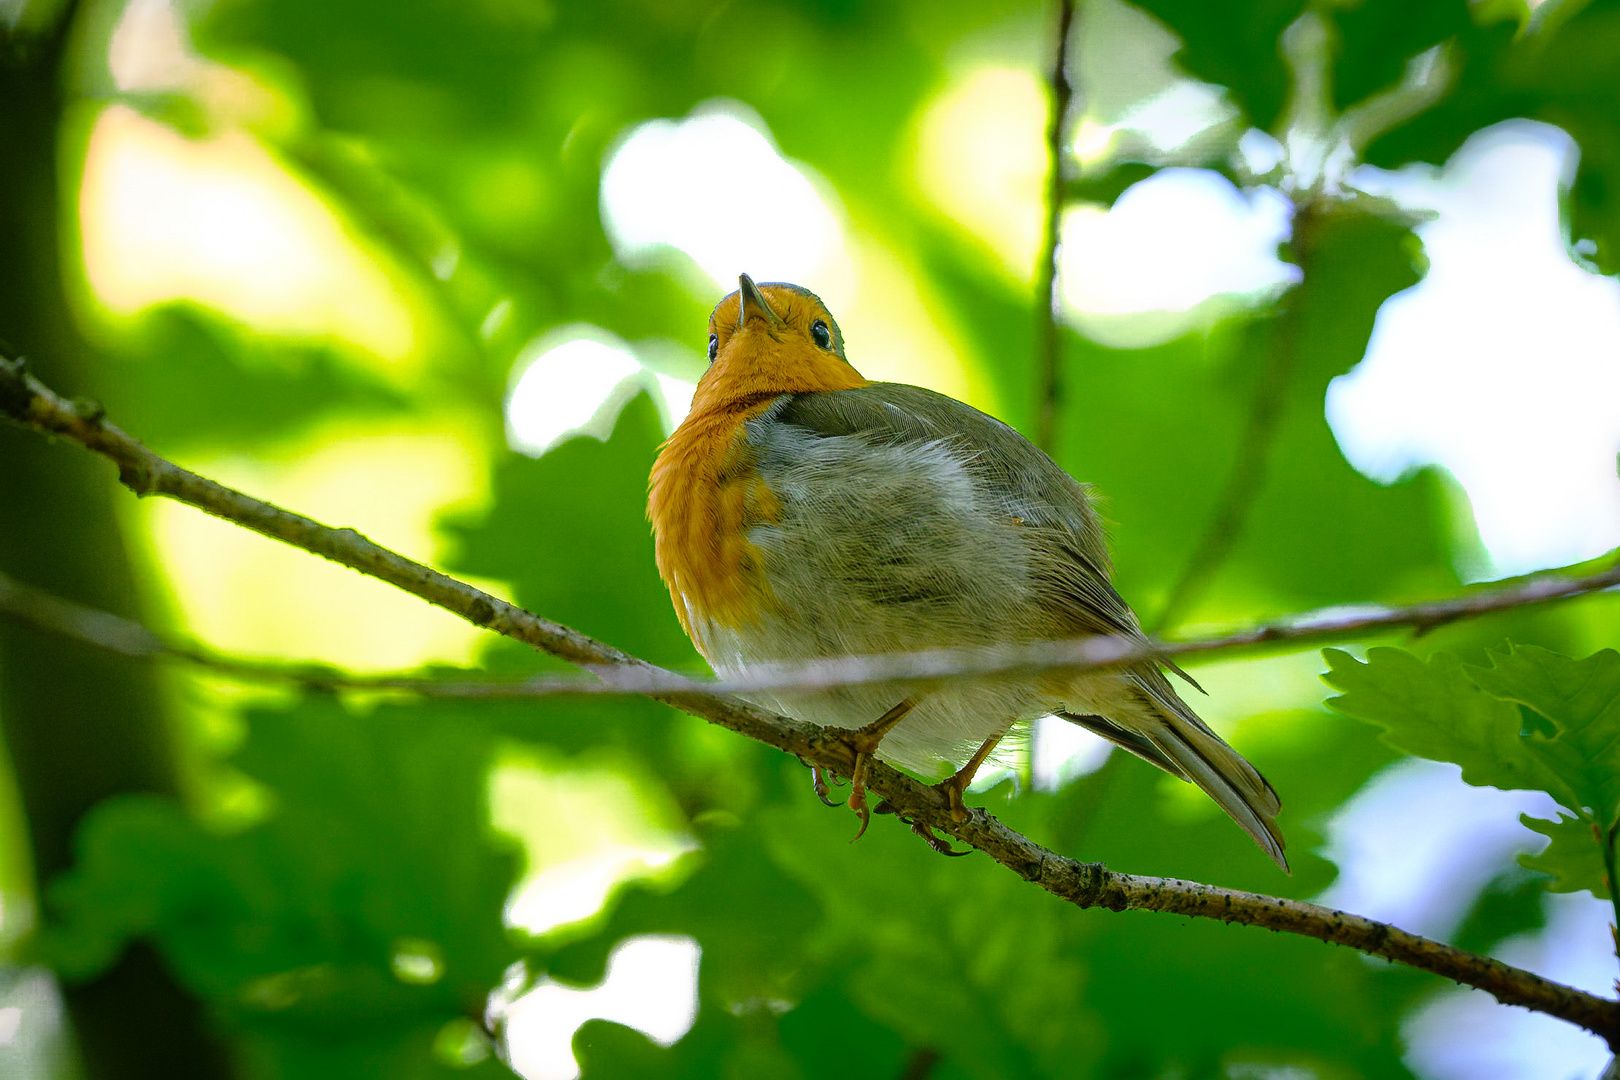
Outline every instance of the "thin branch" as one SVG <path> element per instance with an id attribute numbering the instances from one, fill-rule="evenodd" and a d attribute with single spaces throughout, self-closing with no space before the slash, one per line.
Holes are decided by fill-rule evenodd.
<path id="1" fill-rule="evenodd" d="M 876 684 L 931 685 L 1003 675 L 1116 668 L 1148 661 L 1272 650 L 1409 628 L 1421 633 L 1451 622 L 1588 595 L 1620 586 L 1620 564 L 1599 572 L 1573 577 L 1557 572 L 1534 576 L 1508 586 L 1402 607 L 1326 608 L 1221 636 L 1168 643 L 1099 636 L 1025 643 L 832 658 L 805 663 L 756 665 L 747 676 L 724 680 L 685 675 L 657 668 L 611 672 L 609 677 L 541 676 L 518 680 L 430 679 L 406 675 L 353 675 L 314 661 L 279 662 L 227 656 L 194 643 L 166 640 L 138 623 L 29 588 L 0 574 L 0 613 L 129 656 L 178 659 L 241 679 L 295 683 L 317 690 L 401 691 L 436 698 L 530 699 L 557 696 L 598 696 L 685 693 L 735 694 L 817 691 Z"/>
<path id="2" fill-rule="evenodd" d="M 194 643 L 166 639 L 136 621 L 78 603 L 26 585 L 0 571 L 0 615 L 135 659 L 177 659 L 232 678 L 253 682 L 283 682 L 319 692 L 340 689 L 395 689 L 430 695 L 436 682 L 418 677 L 356 676 L 317 662 L 289 663 L 228 656 Z"/>
<path id="3" fill-rule="evenodd" d="M 1303 935 L 1407 964 L 1489 992 L 1500 1001 L 1556 1016 L 1620 1045 L 1620 1004 L 1397 928 L 1316 905 L 1172 879 L 1122 874 L 1055 854 L 1026 838 L 977 807 L 963 823 L 953 820 L 944 794 L 878 761 L 869 765 L 868 784 L 905 823 L 946 832 L 1053 894 L 1082 908 L 1141 909 L 1236 922 Z M 123 482 L 141 496 L 159 493 L 386 581 L 479 625 L 525 642 L 610 679 L 671 674 L 369 542 L 354 530 L 330 528 L 206 479 L 170 463 L 105 420 L 99 408 L 65 401 L 26 373 L 21 362 L 0 361 L 0 412 L 40 431 L 73 439 L 116 462 Z M 727 695 L 689 690 L 648 695 L 818 766 L 850 775 L 855 755 L 842 732 L 779 716 Z"/>
<path id="4" fill-rule="evenodd" d="M 1309 280 L 1310 253 L 1318 211 L 1310 201 L 1296 208 L 1293 230 L 1293 249 L 1306 283 L 1295 286 L 1277 323 L 1263 366 L 1256 379 L 1236 458 L 1204 531 L 1171 589 L 1150 630 L 1157 636 L 1179 623 L 1210 583 L 1240 537 L 1249 514 L 1265 480 L 1268 464 L 1298 365 L 1301 343 L 1299 339 L 1300 297 Z"/>
<path id="5" fill-rule="evenodd" d="M 1061 369 L 1059 314 L 1062 300 L 1058 293 L 1061 215 L 1065 189 L 1063 141 L 1074 92 L 1068 73 L 1069 45 L 1076 7 L 1075 0 L 1060 0 L 1053 61 L 1049 76 L 1051 107 L 1046 132 L 1048 167 L 1043 243 L 1036 290 L 1037 335 L 1042 393 L 1037 425 L 1037 445 L 1050 455 L 1054 449 L 1056 418 L 1063 396 Z"/>

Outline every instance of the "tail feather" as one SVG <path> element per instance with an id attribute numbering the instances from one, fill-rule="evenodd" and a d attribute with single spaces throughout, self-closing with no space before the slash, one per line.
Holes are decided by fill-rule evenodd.
<path id="1" fill-rule="evenodd" d="M 1286 873 L 1290 870 L 1284 850 L 1285 842 L 1274 820 L 1281 805 L 1273 789 L 1255 769 L 1232 748 L 1200 723 L 1196 726 L 1185 723 L 1180 716 L 1171 716 L 1163 732 L 1151 738 L 1156 747 L 1236 821 Z"/>
<path id="2" fill-rule="evenodd" d="M 1284 872 L 1291 872 L 1284 851 L 1285 841 L 1274 820 L 1281 807 L 1275 791 L 1253 766 L 1209 728 L 1179 696 L 1159 669 L 1145 666 L 1130 673 L 1140 711 L 1108 717 L 1063 712 L 1064 717 L 1087 728 L 1178 777 L 1194 782 L 1248 833 Z"/>

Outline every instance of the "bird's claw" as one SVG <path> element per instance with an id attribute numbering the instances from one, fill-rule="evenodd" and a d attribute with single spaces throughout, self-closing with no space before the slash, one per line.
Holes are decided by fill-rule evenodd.
<path id="1" fill-rule="evenodd" d="M 851 777 L 851 792 L 846 803 L 860 818 L 860 828 L 852 839 L 852 843 L 863 836 L 869 824 L 871 812 L 866 801 L 866 779 L 871 761 L 884 736 L 915 707 L 915 699 L 907 697 L 876 720 L 862 727 L 849 732 L 842 738 L 854 753 L 855 759 Z"/>
<path id="2" fill-rule="evenodd" d="M 870 820 L 870 812 L 865 798 L 864 787 L 851 792 L 848 802 L 849 808 L 856 812 L 860 820 L 860 826 L 856 834 L 851 838 L 850 843 L 858 841 L 867 830 Z"/>
<path id="3" fill-rule="evenodd" d="M 910 827 L 913 832 L 924 840 L 931 849 L 939 854 L 950 857 L 962 857 L 970 854 L 972 849 L 958 851 L 951 847 L 950 842 L 935 835 L 927 824 L 920 821 L 902 818 Z"/>
<path id="4" fill-rule="evenodd" d="M 814 793 L 823 804 L 829 807 L 839 807 L 840 801 L 829 798 L 830 790 L 826 771 L 817 765 L 811 765 L 812 779 Z M 839 783 L 838 779 L 834 776 L 833 783 Z"/>

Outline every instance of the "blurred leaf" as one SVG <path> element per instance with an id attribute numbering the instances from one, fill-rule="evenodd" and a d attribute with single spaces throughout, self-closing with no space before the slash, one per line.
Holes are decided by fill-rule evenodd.
<path id="1" fill-rule="evenodd" d="M 1620 113 L 1620 86 L 1612 76 L 1620 66 L 1620 1 L 1594 0 L 1585 4 L 1565 4 L 1547 13 L 1545 33 L 1528 35 L 1501 74 L 1503 83 L 1520 98 L 1531 97 L 1536 109 L 1520 112 L 1561 126 L 1576 139 L 1581 151 L 1566 208 L 1571 242 L 1590 240 L 1594 248 L 1587 257 L 1604 274 L 1620 273 L 1620 129 L 1615 122 Z"/>
<path id="2" fill-rule="evenodd" d="M 611 915 L 598 934 L 556 950 L 545 962 L 550 975 L 586 986 L 604 978 L 609 951 L 623 938 L 640 934 L 678 934 L 693 937 L 704 947 L 700 973 L 700 1010 L 711 1008 L 725 1011 L 754 1002 L 794 999 L 803 970 L 803 935 L 820 921 L 820 911 L 812 896 L 771 861 L 756 831 L 714 824 L 707 829 L 702 852 L 685 857 L 694 866 L 690 876 L 671 890 L 644 883 L 629 884 L 611 904 Z"/>
<path id="3" fill-rule="evenodd" d="M 1328 381 L 1358 365 L 1364 355 L 1378 312 L 1386 299 L 1420 282 L 1427 266 L 1421 243 L 1411 229 L 1411 222 L 1401 210 L 1381 200 L 1363 197 L 1348 202 L 1309 207 L 1296 213 L 1294 234 L 1285 248 L 1304 271 L 1304 281 L 1284 300 L 1298 324 L 1285 329 L 1290 339 L 1271 346 L 1293 348 L 1297 354 L 1300 405 L 1318 413 Z"/>
<path id="4" fill-rule="evenodd" d="M 1503 700 L 1516 702 L 1535 710 L 1553 724 L 1557 734 L 1550 739 L 1531 737 L 1539 746 L 1542 756 L 1551 762 L 1579 802 L 1566 805 L 1575 810 L 1588 809 L 1605 831 L 1620 821 L 1620 653 L 1606 649 L 1578 661 L 1532 645 L 1510 646 L 1490 653 L 1491 668 L 1469 666 L 1467 675 L 1484 690 Z"/>
<path id="5" fill-rule="evenodd" d="M 1309 223 L 1299 220 L 1291 245 L 1305 270 L 1305 280 L 1283 299 L 1281 315 L 1254 323 L 1234 344 L 1223 383 L 1215 392 L 1248 414 L 1255 381 L 1268 369 L 1257 359 L 1272 349 L 1290 351 L 1295 369 L 1283 394 L 1281 418 L 1266 463 L 1263 483 L 1211 599 L 1218 604 L 1223 588 L 1244 597 L 1246 581 L 1262 583 L 1287 598 L 1286 607 L 1322 605 L 1349 600 L 1408 596 L 1414 588 L 1444 588 L 1456 584 L 1443 517 L 1445 504 L 1435 476 L 1424 474 L 1387 486 L 1370 481 L 1347 463 L 1325 418 L 1323 404 L 1330 381 L 1361 362 L 1382 302 L 1421 279 L 1422 249 L 1405 220 L 1377 203 L 1359 202 L 1310 213 Z M 1211 502 L 1228 477 L 1224 459 L 1215 459 L 1222 470 L 1195 504 L 1201 526 Z M 1230 382 L 1243 383 L 1243 398 L 1234 402 Z M 1208 451 L 1184 447 L 1183 463 Z M 1222 443 L 1235 443 L 1235 433 L 1221 435 Z M 1234 598 L 1226 606 L 1254 606 Z"/>
<path id="6" fill-rule="evenodd" d="M 808 993 L 780 1021 L 780 1036 L 783 1046 L 793 1057 L 806 1080 L 894 1080 L 905 1075 L 904 1070 L 917 1051 L 909 1049 L 896 1033 L 864 1013 L 841 987 L 829 982 Z M 828 1033 L 837 1033 L 837 1050 L 829 1052 Z"/>
<path id="7" fill-rule="evenodd" d="M 819 897 L 827 918 L 814 951 L 830 962 L 851 1000 L 869 1017 L 896 1033 L 909 1046 L 931 1048 L 969 1077 L 1082 1075 L 1097 1058 L 1102 1031 L 1084 1000 L 1086 965 L 1071 947 L 1075 912 L 982 857 L 942 860 L 897 822 L 879 819 L 859 844 L 850 845 L 847 815 L 831 815 L 811 800 L 802 798 L 773 808 L 762 823 L 776 858 Z"/>
<path id="8" fill-rule="evenodd" d="M 269 819 L 233 836 L 209 832 L 168 801 L 143 795 L 115 800 L 96 808 L 81 831 L 79 864 L 53 888 L 50 899 L 60 922 L 46 931 L 42 947 L 59 969 L 82 980 L 104 968 L 133 936 L 151 936 L 184 982 L 247 1033 L 278 1076 L 354 1075 L 343 1063 L 388 1069 L 367 1075 L 426 1076 L 442 1071 L 424 1051 L 444 1024 L 458 1017 L 481 1015 L 485 998 L 520 954 L 501 920 L 517 864 L 490 831 L 485 800 L 486 774 L 494 744 L 486 731 L 457 719 L 447 722 L 428 708 L 386 706 L 365 717 L 318 697 L 285 711 L 256 713 L 236 764 L 270 791 Z"/>
<path id="9" fill-rule="evenodd" d="M 516 1074 L 493 1054 L 472 1062 L 448 1060 L 436 1050 L 445 1025 L 436 1022 L 333 1037 L 328 1033 L 276 1030 L 267 1034 L 249 1033 L 244 1046 L 245 1074 L 254 1078 L 286 1077 L 290 1080 L 325 1078 L 343 1080 L 511 1080 Z"/>
<path id="10" fill-rule="evenodd" d="M 405 393 L 327 347 L 284 343 L 258 337 L 203 310 L 177 302 L 142 315 L 131 332 L 118 339 L 115 360 L 103 366 L 100 379 L 107 408 L 125 428 L 152 445 L 167 449 L 188 449 L 199 444 L 247 448 L 264 440 L 298 434 L 336 414 L 355 416 L 401 414 L 413 404 Z"/>
<path id="11" fill-rule="evenodd" d="M 1484 955 L 1490 955 L 1505 938 L 1540 931 L 1546 924 L 1545 896 L 1548 886 L 1541 874 L 1514 867 L 1492 880 L 1480 894 L 1473 907 L 1450 940 L 1459 948 Z M 1520 855 L 1520 863 L 1532 857 Z"/>
<path id="12" fill-rule="evenodd" d="M 1226 87 L 1254 126 L 1264 130 L 1273 130 L 1288 98 L 1290 78 L 1281 56 L 1279 36 L 1307 8 L 1303 0 L 1254 0 L 1240 9 L 1188 0 L 1138 0 L 1137 5 L 1161 19 L 1183 40 L 1183 48 L 1175 55 L 1178 62 L 1192 77 Z"/>
<path id="13" fill-rule="evenodd" d="M 1339 38 L 1332 86 L 1336 111 L 1341 111 L 1375 93 L 1390 88 L 1399 82 L 1407 62 L 1419 54 L 1473 28 L 1469 0 L 1431 0 L 1417 5 L 1400 0 L 1365 0 L 1339 7 L 1331 13 Z"/>
<path id="14" fill-rule="evenodd" d="M 769 860 L 755 831 L 713 821 L 707 823 L 704 850 L 687 858 L 693 873 L 670 892 L 640 883 L 626 887 L 610 904 L 611 914 L 592 936 L 559 948 L 544 962 L 550 975 L 585 985 L 601 981 L 610 949 L 626 937 L 645 933 L 680 934 L 695 938 L 702 949 L 698 983 L 698 1013 L 695 1027 L 670 1048 L 658 1047 L 643 1035 L 610 1023 L 589 1024 L 576 1035 L 575 1044 L 585 1079 L 629 1077 L 794 1076 L 791 1060 L 776 1037 L 776 1019 L 782 1007 L 797 997 L 807 976 L 805 943 L 822 916 L 811 896 Z"/>
<path id="15" fill-rule="evenodd" d="M 1105 172 L 1095 175 L 1083 175 L 1069 182 L 1065 195 L 1069 201 L 1092 203 L 1110 208 L 1124 192 L 1136 184 L 1153 176 L 1159 171 L 1157 166 L 1140 162 L 1124 161 L 1115 163 Z"/>
<path id="16" fill-rule="evenodd" d="M 1466 27 L 1458 37 L 1453 60 L 1458 69 L 1451 91 L 1442 102 L 1374 142 L 1365 154 L 1367 162 L 1390 170 L 1412 160 L 1442 164 L 1474 131 L 1517 116 L 1553 122 L 1571 134 L 1580 146 L 1579 163 L 1566 205 L 1570 241 L 1591 240 L 1594 249 L 1584 255 L 1602 273 L 1620 272 L 1620 133 L 1613 119 L 1620 114 L 1620 88 L 1610 76 L 1620 63 L 1620 1 L 1594 0 L 1590 3 L 1545 4 L 1522 35 L 1517 20 L 1506 16 L 1512 5 L 1480 9 L 1480 15 L 1493 16 L 1489 25 Z"/>
<path id="17" fill-rule="evenodd" d="M 752 1080 L 759 1077 L 799 1080 L 802 1075 L 775 1037 L 774 1018 L 761 1006 L 762 1016 L 736 1016 L 729 1013 L 702 1013 L 691 1031 L 671 1047 L 661 1047 L 639 1031 L 605 1020 L 589 1020 L 574 1034 L 573 1047 L 582 1071 L 582 1080 Z"/>
<path id="18" fill-rule="evenodd" d="M 1342 693 L 1326 702 L 1344 714 L 1381 727 L 1387 743 L 1410 754 L 1460 765 L 1464 781 L 1477 786 L 1545 791 L 1572 810 L 1580 805 L 1566 779 L 1546 753 L 1548 740 L 1524 734 L 1518 708 L 1480 687 L 1462 663 L 1450 654 L 1436 654 L 1426 662 L 1397 647 L 1370 648 L 1366 663 L 1339 649 L 1322 650 L 1331 670 L 1321 678 Z"/>
<path id="19" fill-rule="evenodd" d="M 657 410 L 649 396 L 642 393 L 625 405 L 606 444 L 586 435 L 568 439 L 537 460 L 511 453 L 497 467 L 493 481 L 493 506 L 480 520 L 454 519 L 442 526 L 458 545 L 448 564 L 453 571 L 509 582 L 518 604 L 666 667 L 695 667 L 696 655 L 674 615 L 668 591 L 658 576 L 645 506 L 647 477 L 663 433 Z"/>
<path id="20" fill-rule="evenodd" d="M 1533 115 L 1536 97 L 1519 82 L 1517 72 L 1523 47 L 1517 20 L 1498 18 L 1481 25 L 1469 24 L 1455 38 L 1448 57 L 1454 71 L 1450 90 L 1439 103 L 1384 133 L 1363 151 L 1365 162 L 1391 171 L 1413 161 L 1443 164 L 1474 132 L 1514 116 Z"/>

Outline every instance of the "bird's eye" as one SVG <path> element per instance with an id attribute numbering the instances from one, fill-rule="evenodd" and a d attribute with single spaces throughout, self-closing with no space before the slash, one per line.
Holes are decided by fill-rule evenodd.
<path id="1" fill-rule="evenodd" d="M 829 327 L 825 321 L 818 319 L 811 324 L 810 333 L 816 345 L 824 349 L 830 349 L 832 338 Z"/>
<path id="2" fill-rule="evenodd" d="M 710 334 L 708 344 L 708 358 L 711 363 L 716 359 L 718 350 L 718 338 L 716 334 Z"/>

